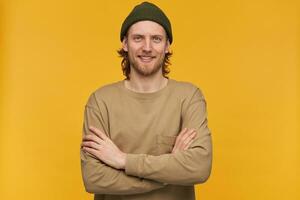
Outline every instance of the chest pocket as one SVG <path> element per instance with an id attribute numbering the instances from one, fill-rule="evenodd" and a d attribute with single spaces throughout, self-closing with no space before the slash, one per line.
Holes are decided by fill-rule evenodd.
<path id="1" fill-rule="evenodd" d="M 172 152 L 173 147 L 174 147 L 177 136 L 169 136 L 157 135 L 156 142 L 156 154 L 159 155 L 170 153 Z"/>

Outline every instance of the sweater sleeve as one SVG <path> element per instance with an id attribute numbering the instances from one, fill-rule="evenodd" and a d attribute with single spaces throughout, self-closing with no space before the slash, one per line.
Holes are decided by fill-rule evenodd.
<path id="1" fill-rule="evenodd" d="M 80 149 L 81 167 L 82 176 L 84 185 L 87 192 L 97 194 L 135 194 L 148 192 L 165 186 L 165 184 L 154 181 L 132 176 L 125 174 L 124 170 L 118 170 L 111 167 L 105 164 L 92 155 Z M 97 102 L 94 95 L 91 95 L 87 104 L 85 107 L 84 115 L 83 130 L 83 135 L 92 134 L 88 128 L 91 125 L 99 129 L 108 135 L 108 117 L 104 103 Z"/>
<path id="2" fill-rule="evenodd" d="M 193 94 L 188 104 L 182 113 L 182 128 L 186 127 L 189 128 L 195 128 L 197 133 L 196 137 L 188 149 L 184 151 L 178 151 L 173 154 L 165 154 L 156 156 L 143 154 L 127 154 L 125 170 L 126 174 L 149 179 L 170 184 L 183 185 L 192 185 L 205 182 L 210 175 L 212 163 L 212 148 L 210 131 L 208 127 L 206 106 L 206 102 L 202 93 L 198 87 L 193 92 Z"/>

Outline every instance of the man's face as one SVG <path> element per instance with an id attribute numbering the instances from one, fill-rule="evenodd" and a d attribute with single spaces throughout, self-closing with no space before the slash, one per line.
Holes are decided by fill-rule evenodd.
<path id="1" fill-rule="evenodd" d="M 131 67 L 137 74 L 144 76 L 150 76 L 158 72 L 162 67 L 165 55 L 168 51 L 169 47 L 169 42 L 166 37 L 166 33 L 163 27 L 157 23 L 152 21 L 141 21 L 132 25 L 129 29 L 127 35 L 123 41 L 123 49 L 128 52 L 128 55 Z"/>

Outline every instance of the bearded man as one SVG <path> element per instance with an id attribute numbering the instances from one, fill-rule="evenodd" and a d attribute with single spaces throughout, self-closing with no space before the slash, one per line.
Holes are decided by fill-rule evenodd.
<path id="1" fill-rule="evenodd" d="M 178 81 L 168 77 L 171 52 L 170 47 L 173 40 L 171 24 L 168 18 L 160 8 L 150 2 L 144 2 L 134 7 L 134 8 L 123 22 L 120 35 L 122 47 L 118 52 L 123 59 L 121 64 L 125 79 L 100 87 L 91 94 L 86 104 L 84 113 L 83 136 L 80 151 L 82 175 L 85 188 L 87 192 L 95 194 L 93 199 L 100 199 L 111 200 L 116 199 L 187 200 L 195 199 L 194 184 L 203 183 L 210 177 L 212 162 L 212 150 L 211 133 L 208 127 L 206 106 L 206 102 L 203 94 L 199 88 L 193 84 L 185 81 Z"/>

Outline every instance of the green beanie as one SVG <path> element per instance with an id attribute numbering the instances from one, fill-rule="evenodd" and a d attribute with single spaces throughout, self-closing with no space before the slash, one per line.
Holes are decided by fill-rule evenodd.
<path id="1" fill-rule="evenodd" d="M 131 12 L 127 17 L 123 23 L 121 29 L 120 37 L 121 41 L 122 41 L 127 32 L 130 27 L 130 26 L 139 21 L 148 20 L 153 21 L 161 25 L 165 30 L 167 34 L 170 44 L 171 44 L 173 39 L 171 25 L 169 20 L 162 10 L 160 8 L 153 4 L 148 2 L 144 2 L 140 4 L 134 7 L 134 8 Z"/>

